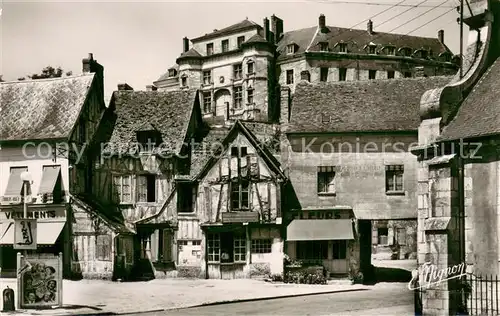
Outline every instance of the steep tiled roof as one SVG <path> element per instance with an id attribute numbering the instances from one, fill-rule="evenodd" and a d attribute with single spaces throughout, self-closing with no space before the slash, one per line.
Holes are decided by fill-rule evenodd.
<path id="1" fill-rule="evenodd" d="M 196 58 L 198 57 L 202 57 L 202 55 L 197 51 L 193 48 L 192 48 L 186 52 L 182 53 L 179 58 L 183 58 L 192 57 Z"/>
<path id="2" fill-rule="evenodd" d="M 429 77 L 427 78 L 416 78 L 323 83 L 313 84 L 301 82 L 297 86 L 292 105 L 289 132 L 349 132 L 372 131 L 416 131 L 420 123 L 419 109 L 421 97 L 425 91 L 446 85 L 453 77 Z"/>
<path id="3" fill-rule="evenodd" d="M 47 139 L 68 138 L 78 118 L 85 101 L 94 77 L 93 73 L 76 76 L 58 78 L 31 80 L 0 83 L 0 140 L 5 141 L 39 139 Z"/>
<path id="4" fill-rule="evenodd" d="M 190 40 L 193 42 L 200 41 L 202 40 L 220 36 L 237 32 L 247 29 L 252 28 L 257 28 L 261 29 L 262 27 L 256 23 L 247 19 L 227 27 L 204 35 Z"/>
<path id="5" fill-rule="evenodd" d="M 190 176 L 193 177 L 197 176 L 198 174 L 209 160 L 213 152 L 220 148 L 220 145 L 229 133 L 229 129 L 224 127 L 220 128 L 215 128 L 211 129 L 201 142 L 198 143 L 192 151 Z"/>
<path id="6" fill-rule="evenodd" d="M 161 149 L 168 152 L 177 152 L 184 139 L 194 106 L 197 93 L 196 90 L 184 90 L 168 92 L 160 91 L 114 91 L 111 106 L 115 106 L 116 122 L 107 147 L 105 151 L 118 152 L 124 152 L 132 150 L 134 145 L 137 141 L 136 132 L 140 130 L 146 124 L 154 126 L 161 133 L 162 139 L 162 144 Z"/>
<path id="7" fill-rule="evenodd" d="M 460 107 L 454 119 L 445 127 L 439 140 L 452 140 L 463 139 L 500 134 L 500 59 L 499 57 L 483 76 Z"/>
<path id="8" fill-rule="evenodd" d="M 390 33 L 374 32 L 370 34 L 366 30 L 358 29 L 352 29 L 328 26 L 328 32 L 325 33 L 317 32 L 317 27 L 308 28 L 285 33 L 283 37 L 278 44 L 278 51 L 281 53 L 286 53 L 286 46 L 294 41 L 298 46 L 296 53 L 301 53 L 307 51 L 311 52 L 320 51 L 320 42 L 327 42 L 330 50 L 337 44 L 341 42 L 348 42 L 348 52 L 366 54 L 365 45 L 372 43 L 377 44 L 377 51 L 386 46 L 393 45 L 397 49 L 407 47 L 411 48 L 413 52 L 421 48 L 432 51 L 435 57 L 442 53 L 450 50 L 436 38 L 430 38 Z"/>
<path id="9" fill-rule="evenodd" d="M 255 34 L 246 41 L 245 40 L 244 44 L 259 43 L 268 43 L 261 35 L 257 34 Z"/>
<path id="10" fill-rule="evenodd" d="M 179 67 L 177 64 L 172 65 L 174 66 L 168 68 L 168 71 L 160 76 L 155 82 L 161 81 L 165 80 L 169 78 L 169 70 L 173 69 L 177 71 L 178 71 Z"/>

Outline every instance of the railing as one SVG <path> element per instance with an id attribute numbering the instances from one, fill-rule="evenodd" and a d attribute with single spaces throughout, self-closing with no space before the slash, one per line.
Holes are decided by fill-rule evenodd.
<path id="1" fill-rule="evenodd" d="M 498 276 L 484 276 L 466 275 L 464 282 L 465 285 L 462 291 L 463 292 L 465 307 L 469 315 L 500 315 L 499 286 L 499 281 Z"/>

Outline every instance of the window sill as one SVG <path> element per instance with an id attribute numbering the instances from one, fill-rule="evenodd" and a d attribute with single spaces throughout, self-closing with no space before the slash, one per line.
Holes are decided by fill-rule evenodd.
<path id="1" fill-rule="evenodd" d="M 224 266 L 240 265 L 244 265 L 247 263 L 245 262 L 223 262 L 225 263 L 217 262 L 208 262 L 208 264 Z"/>
<path id="2" fill-rule="evenodd" d="M 406 196 L 405 191 L 386 191 L 386 195 L 391 196 Z"/>
<path id="3" fill-rule="evenodd" d="M 196 217 L 196 212 L 177 212 L 177 215 L 181 217 Z"/>
<path id="4" fill-rule="evenodd" d="M 320 196 L 336 196 L 336 192 L 318 192 L 317 195 Z"/>

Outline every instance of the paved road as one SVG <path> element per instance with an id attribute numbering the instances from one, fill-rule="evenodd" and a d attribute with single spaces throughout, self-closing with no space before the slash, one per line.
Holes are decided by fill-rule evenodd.
<path id="1" fill-rule="evenodd" d="M 390 314 L 395 315 L 411 315 L 413 311 L 413 294 L 406 288 L 406 284 L 376 285 L 371 290 L 362 291 L 327 294 L 268 300 L 263 301 L 247 302 L 226 304 L 152 313 L 147 313 L 139 314 L 148 316 L 159 315 L 179 316 L 200 315 L 208 316 L 231 315 L 312 315 L 316 316 L 325 315 L 386 315 Z"/>

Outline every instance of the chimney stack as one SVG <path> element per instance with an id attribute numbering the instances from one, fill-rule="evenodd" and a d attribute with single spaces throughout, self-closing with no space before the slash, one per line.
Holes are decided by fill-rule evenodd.
<path id="1" fill-rule="evenodd" d="M 269 20 L 266 16 L 266 19 L 265 17 L 263 21 L 264 29 L 264 36 L 265 40 L 269 42 L 269 30 L 270 32 L 269 25 Z"/>
<path id="2" fill-rule="evenodd" d="M 185 53 L 185 52 L 189 51 L 189 39 L 186 37 L 184 37 L 183 40 L 183 53 Z"/>
<path id="3" fill-rule="evenodd" d="M 305 70 L 303 72 L 302 70 L 300 74 L 301 76 L 301 80 L 306 80 L 304 81 L 310 82 L 310 75 L 309 71 Z"/>
<path id="4" fill-rule="evenodd" d="M 271 30 L 274 34 L 275 40 L 275 44 L 278 43 L 281 38 L 281 37 L 283 34 L 283 20 L 277 17 L 273 14 L 271 17 Z"/>
<path id="5" fill-rule="evenodd" d="M 93 53 L 89 53 L 87 58 L 82 59 L 83 71 L 83 73 L 90 73 L 91 71 L 91 64 L 94 60 L 93 57 Z"/>
<path id="6" fill-rule="evenodd" d="M 367 31 L 371 36 L 373 33 L 373 23 L 370 19 L 367 24 Z"/>
<path id="7" fill-rule="evenodd" d="M 285 124 L 289 122 L 290 117 L 291 93 L 290 88 L 286 87 L 281 87 L 279 91 L 280 100 L 279 105 L 280 108 L 279 119 L 280 124 Z"/>
<path id="8" fill-rule="evenodd" d="M 146 91 L 156 91 L 157 89 L 157 87 L 153 85 L 146 85 Z"/>
<path id="9" fill-rule="evenodd" d="M 444 30 L 439 30 L 438 33 L 438 39 L 443 45 L 444 43 Z"/>
<path id="10" fill-rule="evenodd" d="M 120 91 L 129 90 L 133 90 L 133 88 L 129 85 L 126 83 L 119 83 L 118 86 L 118 90 Z"/>
<path id="11" fill-rule="evenodd" d="M 93 57 L 93 53 L 89 53 L 87 58 L 83 58 L 82 61 L 82 67 L 83 73 L 95 73 L 95 78 L 98 82 L 98 87 L 95 89 L 99 90 L 99 98 L 105 99 L 104 98 L 104 67 L 100 64 Z"/>
<path id="12" fill-rule="evenodd" d="M 326 28 L 326 18 L 324 14 L 320 14 L 318 21 L 318 26 L 321 32 Z"/>

